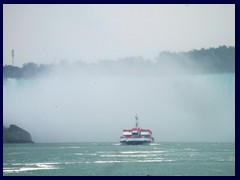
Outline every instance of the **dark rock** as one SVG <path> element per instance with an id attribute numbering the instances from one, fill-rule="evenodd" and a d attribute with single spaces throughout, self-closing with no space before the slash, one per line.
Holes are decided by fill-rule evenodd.
<path id="1" fill-rule="evenodd" d="M 10 127 L 9 128 L 3 127 L 3 143 L 33 143 L 30 133 L 19 127 L 15 125 L 10 125 Z"/>

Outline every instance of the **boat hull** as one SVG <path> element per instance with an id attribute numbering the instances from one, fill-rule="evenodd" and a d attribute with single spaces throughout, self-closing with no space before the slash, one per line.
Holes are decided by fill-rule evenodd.
<path id="1" fill-rule="evenodd" d="M 122 145 L 147 145 L 152 143 L 150 142 L 141 142 L 137 141 L 134 141 L 130 142 L 121 142 Z"/>
<path id="2" fill-rule="evenodd" d="M 123 145 L 147 145 L 152 143 L 152 141 L 121 141 L 119 142 Z"/>

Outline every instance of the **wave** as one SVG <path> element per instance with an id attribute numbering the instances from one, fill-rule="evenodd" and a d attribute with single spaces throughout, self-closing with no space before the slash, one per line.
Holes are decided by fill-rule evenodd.
<path id="1" fill-rule="evenodd" d="M 190 148 L 186 148 L 182 150 L 189 151 L 199 151 L 196 149 Z"/>
<path id="2" fill-rule="evenodd" d="M 95 153 L 89 154 L 77 153 L 73 153 L 76 155 L 87 155 L 94 156 L 98 154 Z"/>
<path id="3" fill-rule="evenodd" d="M 120 146 L 122 144 L 118 143 L 114 143 L 116 144 L 111 144 L 115 146 Z"/>
<path id="4" fill-rule="evenodd" d="M 133 155 L 125 154 L 123 155 L 100 155 L 100 157 L 146 157 L 159 156 L 156 154 L 149 154 L 148 155 L 146 154 Z"/>
<path id="5" fill-rule="evenodd" d="M 154 153 L 158 153 L 167 152 L 165 151 L 123 151 L 119 153 L 126 154 L 140 154 L 138 153 L 146 154 L 144 153 L 149 154 Z"/>
<path id="6" fill-rule="evenodd" d="M 11 165 L 21 165 L 32 166 L 36 166 L 34 167 L 28 167 L 12 168 L 3 168 L 3 173 L 16 173 L 26 171 L 42 170 L 57 169 L 61 169 L 58 167 L 52 165 L 58 164 L 60 163 L 54 162 L 50 162 L 48 163 L 14 163 Z"/>
<path id="7" fill-rule="evenodd" d="M 113 160 L 115 161 L 95 161 L 92 163 L 117 163 L 130 162 L 128 161 L 119 161 Z"/>
<path id="8" fill-rule="evenodd" d="M 75 146 L 63 146 L 59 148 L 65 149 L 64 148 L 76 149 L 81 148 L 83 147 Z"/>
<path id="9" fill-rule="evenodd" d="M 97 163 L 101 164 L 106 163 L 145 163 L 160 162 L 172 162 L 176 160 L 166 159 L 146 159 L 144 160 L 139 160 L 127 161 L 123 160 L 125 161 L 119 161 L 115 160 L 111 161 L 95 161 L 92 163 Z"/>
<path id="10" fill-rule="evenodd" d="M 157 146 L 161 144 L 155 143 L 151 143 L 150 146 Z"/>

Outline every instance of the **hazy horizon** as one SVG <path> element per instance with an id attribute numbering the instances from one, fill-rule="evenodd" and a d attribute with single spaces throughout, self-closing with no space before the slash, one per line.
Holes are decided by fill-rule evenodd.
<path id="1" fill-rule="evenodd" d="M 235 49 L 235 46 L 234 46 L 219 45 L 215 47 L 203 48 L 204 47 L 197 49 L 192 49 L 188 51 L 181 51 L 177 52 L 171 51 L 162 51 L 158 53 L 154 59 L 147 59 L 142 56 L 128 56 L 115 59 L 98 59 L 98 60 L 94 62 L 91 61 L 87 62 L 89 61 L 78 60 L 74 61 L 70 61 L 67 59 L 60 59 L 55 62 L 49 62 L 43 63 L 39 62 L 29 61 L 26 62 L 21 65 L 18 65 L 14 64 L 15 67 L 20 67 L 20 68 L 29 63 L 33 63 L 37 65 L 59 65 L 63 64 L 68 65 L 72 65 L 80 63 L 83 64 L 92 65 L 96 64 L 96 65 L 107 62 L 117 62 L 121 63 L 122 60 L 132 59 L 139 59 L 139 61 L 143 60 L 147 62 L 153 63 L 157 63 L 156 62 L 159 58 L 158 56 L 162 53 L 168 52 L 171 53 L 188 53 L 194 50 L 208 49 L 213 48 L 217 48 L 223 46 L 230 47 L 234 47 Z M 11 62 L 8 64 L 3 65 L 3 66 L 7 66 L 8 65 L 12 66 L 12 59 Z"/>

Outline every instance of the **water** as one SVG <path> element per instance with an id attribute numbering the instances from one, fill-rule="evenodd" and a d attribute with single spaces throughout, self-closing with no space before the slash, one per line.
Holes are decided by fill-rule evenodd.
<path id="1" fill-rule="evenodd" d="M 134 146 L 121 145 L 117 143 L 38 143 L 34 144 L 3 144 L 3 176 L 39 176 L 43 175 L 58 176 L 133 176 L 203 176 L 207 175 L 220 176 L 235 176 L 235 143 L 155 143 L 150 145 L 140 146 L 142 145 Z"/>

